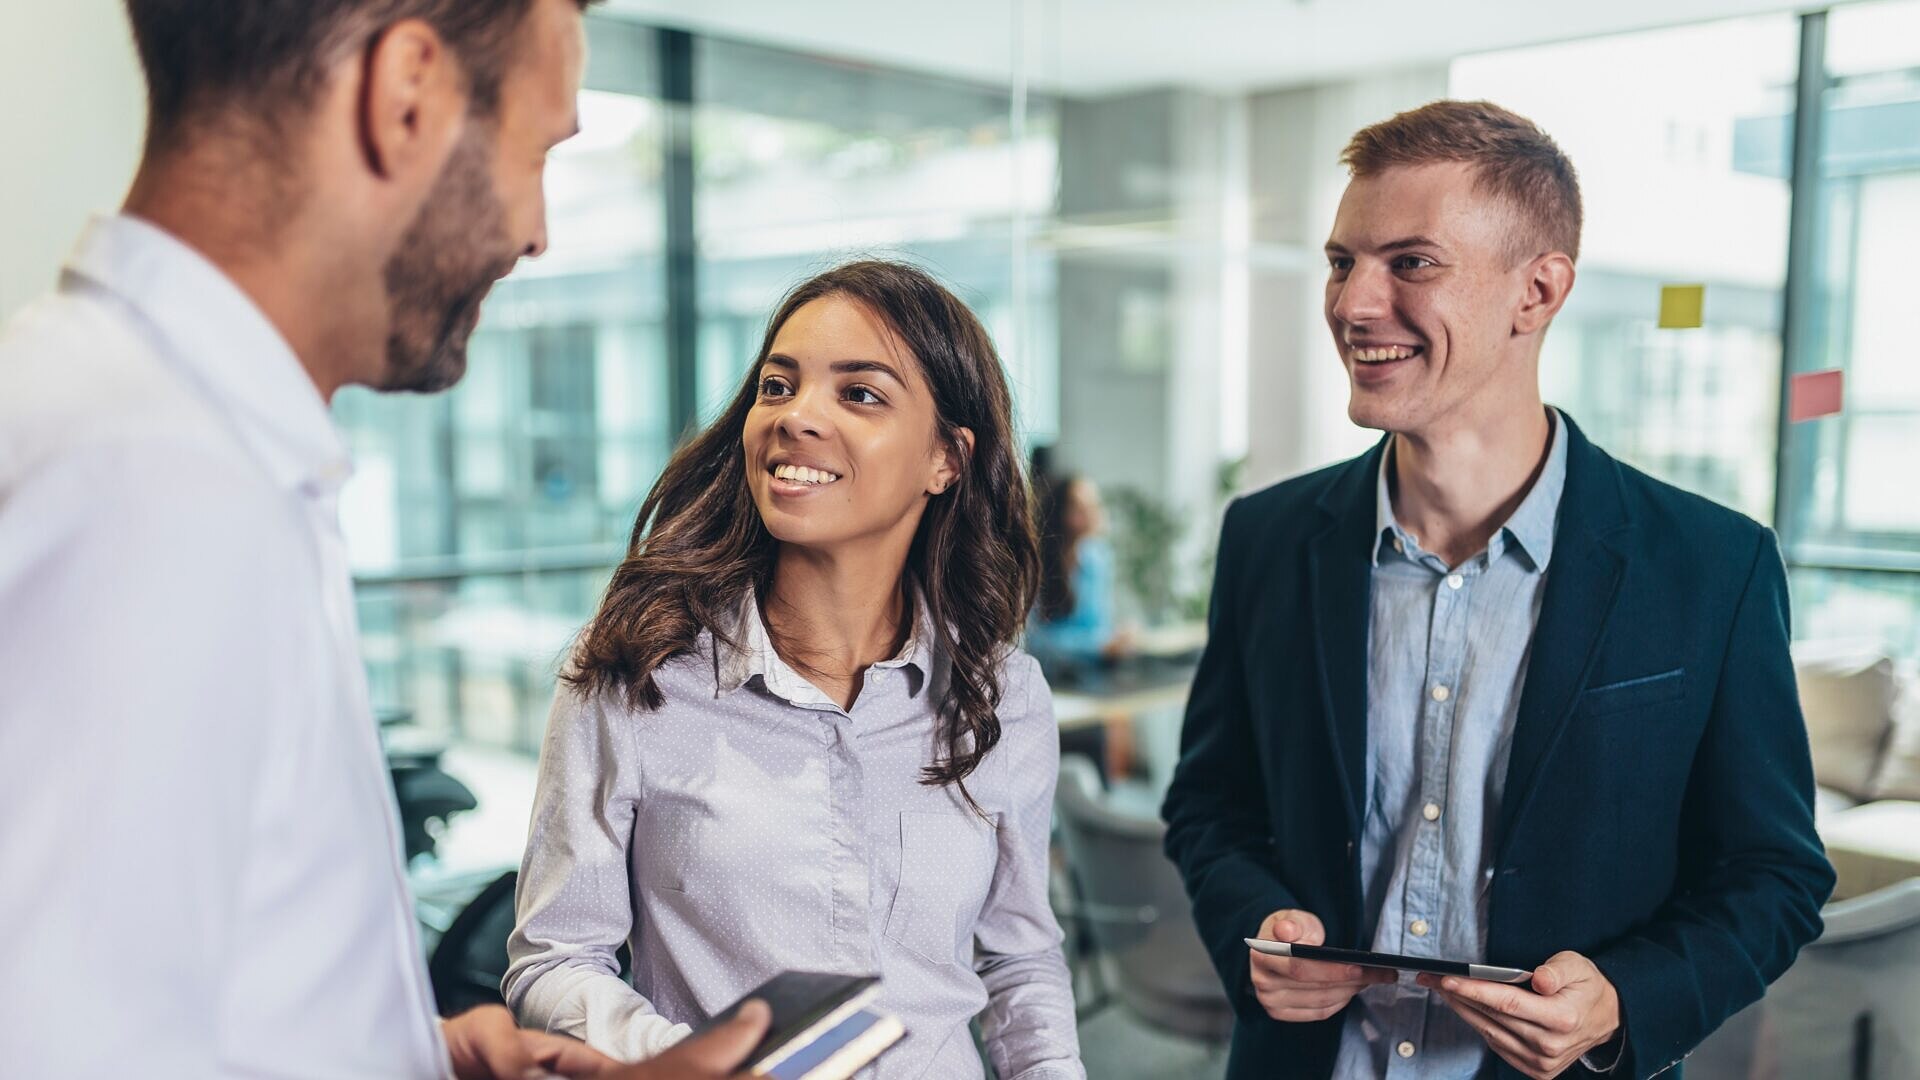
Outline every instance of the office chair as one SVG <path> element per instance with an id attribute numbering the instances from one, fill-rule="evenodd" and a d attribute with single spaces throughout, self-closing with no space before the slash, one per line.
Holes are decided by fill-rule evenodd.
<path id="1" fill-rule="evenodd" d="M 1097 1011 L 1115 1000 L 1146 1025 L 1169 1034 L 1203 1042 L 1213 1051 L 1223 1047 L 1233 1025 L 1232 1010 L 1193 923 L 1183 883 L 1160 849 L 1165 826 L 1158 820 L 1119 813 L 1103 801 L 1098 776 L 1091 762 L 1075 755 L 1063 757 L 1056 805 L 1067 861 L 1078 896 L 1064 905 L 1063 917 L 1090 928 L 1097 952 L 1092 961 L 1096 974 L 1105 956 L 1115 979 L 1088 1011 Z"/>
<path id="2" fill-rule="evenodd" d="M 514 925 L 514 895 L 518 871 L 508 871 L 488 884 L 454 919 L 435 946 L 428 965 L 431 986 L 441 1015 L 451 1016 L 478 1005 L 503 1003 L 500 986 L 508 965 L 506 944 Z"/>
<path id="3" fill-rule="evenodd" d="M 448 1017 L 480 1004 L 504 1004 L 501 986 L 508 964 L 507 943 L 515 924 L 515 892 L 518 871 L 509 870 L 488 884 L 457 914 L 434 947 L 428 965 L 430 982 L 440 1014 Z M 623 943 L 616 952 L 619 977 L 629 978 L 632 970 L 630 947 Z"/>

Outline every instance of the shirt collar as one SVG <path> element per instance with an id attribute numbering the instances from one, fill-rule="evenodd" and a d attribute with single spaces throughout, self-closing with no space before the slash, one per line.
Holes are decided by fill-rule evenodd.
<path id="1" fill-rule="evenodd" d="M 239 287 L 203 255 L 157 226 L 131 215 L 98 216 L 87 225 L 65 271 L 109 291 L 130 307 L 159 337 L 166 355 L 232 421 L 242 441 L 282 486 L 336 491 L 352 471 L 348 451 L 315 384 L 277 328 Z"/>
<path id="2" fill-rule="evenodd" d="M 734 692 L 758 675 L 769 691 L 790 702 L 807 707 L 838 709 L 838 705 L 780 658 L 772 643 L 757 601 L 757 591 L 750 588 L 742 601 L 734 625 L 728 629 L 733 645 L 718 634 L 713 635 L 716 670 L 716 698 Z M 933 668 L 932 627 L 923 595 L 917 587 L 912 592 L 913 620 L 907 641 L 893 658 L 872 664 L 874 670 L 908 669 L 909 696 L 917 696 L 926 686 Z"/>
<path id="3" fill-rule="evenodd" d="M 1530 491 L 1489 544 L 1489 561 L 1499 558 L 1509 543 L 1538 571 L 1544 571 L 1550 561 L 1559 504 L 1565 484 L 1568 454 L 1564 420 L 1555 408 L 1549 407 L 1550 441 L 1546 462 Z M 1404 530 L 1394 517 L 1389 486 L 1389 473 L 1394 455 L 1391 441 L 1382 456 L 1376 482 L 1376 528 L 1372 562 L 1377 568 L 1383 547 L 1397 542 L 1405 548 L 1408 559 L 1418 554 L 1418 540 Z"/>

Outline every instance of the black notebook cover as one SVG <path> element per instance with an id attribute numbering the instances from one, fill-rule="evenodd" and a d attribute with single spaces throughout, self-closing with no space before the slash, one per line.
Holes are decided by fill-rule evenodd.
<path id="1" fill-rule="evenodd" d="M 767 1003 L 772 1014 L 769 1030 L 740 1067 L 750 1069 L 827 1016 L 878 983 L 878 977 L 787 971 L 773 977 L 695 1029 L 697 1034 L 731 1019 L 746 1000 L 757 998 Z"/>

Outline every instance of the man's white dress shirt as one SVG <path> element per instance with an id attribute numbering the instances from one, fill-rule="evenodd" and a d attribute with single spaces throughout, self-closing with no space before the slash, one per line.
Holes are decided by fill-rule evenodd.
<path id="1" fill-rule="evenodd" d="M 92 223 L 54 293 L 29 305 L 0 334 L 0 923 L 9 939 L 0 953 L 0 1071 L 10 1076 L 301 1077 L 431 1077 L 449 1072 L 416 940 L 393 801 L 357 649 L 351 583 L 335 505 L 349 462 L 322 398 L 284 339 L 251 300 L 205 258 L 154 226 L 123 215 Z"/>

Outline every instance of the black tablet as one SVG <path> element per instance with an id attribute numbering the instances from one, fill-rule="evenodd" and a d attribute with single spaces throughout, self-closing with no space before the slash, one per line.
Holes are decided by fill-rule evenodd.
<path id="1" fill-rule="evenodd" d="M 1525 985 L 1531 982 L 1533 972 L 1492 965 L 1319 946 L 1287 943 L 1255 938 L 1244 938 L 1245 943 L 1256 951 L 1269 955 L 1355 965 L 1365 967 L 1459 976 L 1515 985 Z"/>

